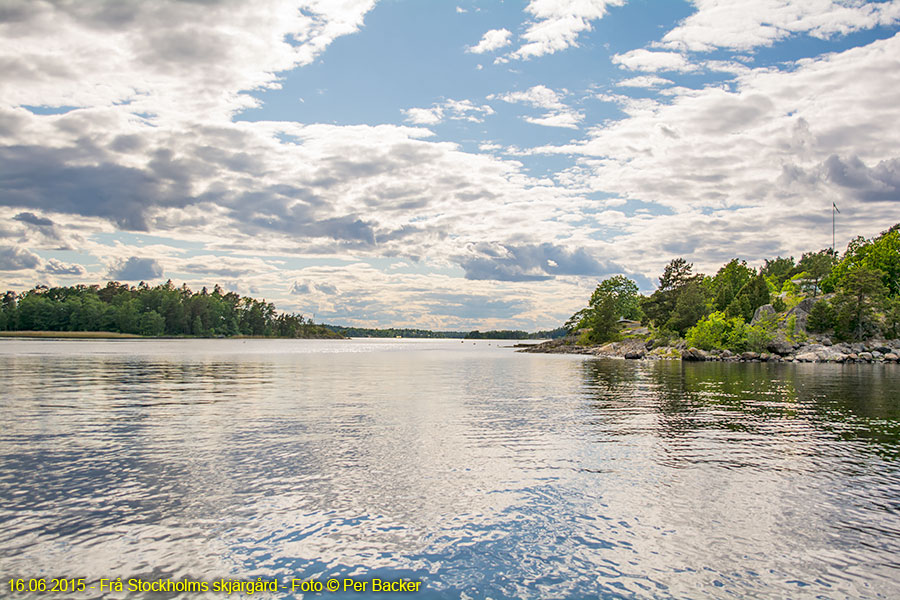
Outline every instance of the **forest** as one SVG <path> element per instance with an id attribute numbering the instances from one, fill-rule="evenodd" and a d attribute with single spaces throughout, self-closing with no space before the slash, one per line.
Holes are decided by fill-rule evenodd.
<path id="1" fill-rule="evenodd" d="M 39 286 L 21 294 L 9 291 L 4 294 L 0 308 L 0 331 L 114 332 L 147 336 L 252 336 L 298 338 L 341 338 L 339 334 L 300 315 L 277 312 L 274 304 L 222 290 L 217 284 L 210 293 L 205 287 L 199 292 L 193 292 L 185 285 L 177 287 L 170 281 L 153 287 L 142 282 L 138 287 L 111 281 L 104 288 L 97 285 L 78 285 L 67 287 L 53 287 Z"/>
<path id="2" fill-rule="evenodd" d="M 673 345 L 682 339 L 687 345 L 706 350 L 761 351 L 778 338 L 788 342 L 798 342 L 809 333 L 831 336 L 840 341 L 859 341 L 877 337 L 892 339 L 900 337 L 900 223 L 869 240 L 860 236 L 852 240 L 842 255 L 828 248 L 804 253 L 799 259 L 780 257 L 767 259 L 757 270 L 735 257 L 711 276 L 694 272 L 693 265 L 683 258 L 671 259 L 659 278 L 658 289 L 649 295 L 641 295 L 635 282 L 621 275 L 602 280 L 594 291 L 587 306 L 574 314 L 564 326 L 583 345 L 595 345 L 623 338 L 623 323 L 638 321 L 649 329 L 649 339 L 660 346 Z"/>

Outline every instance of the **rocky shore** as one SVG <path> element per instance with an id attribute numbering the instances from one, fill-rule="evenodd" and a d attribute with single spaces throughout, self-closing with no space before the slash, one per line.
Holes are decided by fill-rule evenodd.
<path id="1" fill-rule="evenodd" d="M 765 352 L 744 352 L 739 354 L 724 350 L 706 351 L 688 346 L 683 342 L 670 346 L 653 347 L 652 343 L 642 339 L 628 339 L 597 346 L 578 346 L 572 337 L 549 341 L 522 348 L 517 351 L 531 353 L 574 354 L 589 355 L 606 358 L 661 360 L 748 362 L 836 363 L 898 363 L 900 359 L 900 340 L 872 340 L 856 343 L 833 343 L 828 337 L 813 337 L 802 343 L 792 343 L 782 340 L 771 342 Z"/>

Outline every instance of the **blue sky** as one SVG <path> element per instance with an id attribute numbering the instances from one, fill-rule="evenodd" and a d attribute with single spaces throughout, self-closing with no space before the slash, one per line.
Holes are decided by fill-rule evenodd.
<path id="1" fill-rule="evenodd" d="M 900 75 L 900 0 L 535 0 L 516 2 L 422 2 L 402 0 L 238 0 L 57 3 L 43 0 L 5 0 L 0 12 L 0 198 L 0 288 L 23 290 L 37 284 L 176 281 L 196 288 L 218 284 L 330 323 L 444 329 L 555 328 L 585 303 L 599 279 L 624 272 L 648 292 L 667 261 L 681 255 L 708 273 L 736 255 L 758 265 L 767 257 L 793 255 L 830 245 L 830 204 L 840 205 L 839 247 L 856 234 L 872 236 L 899 221 L 900 159 Z"/>

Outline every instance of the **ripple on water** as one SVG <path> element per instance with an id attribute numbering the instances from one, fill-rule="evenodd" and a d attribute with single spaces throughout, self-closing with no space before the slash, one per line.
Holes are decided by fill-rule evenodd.
<path id="1" fill-rule="evenodd" d="M 350 577 L 423 580 L 425 598 L 732 598 L 736 597 L 889 598 L 900 596 L 900 443 L 900 369 L 829 365 L 649 363 L 516 354 L 496 346 L 405 341 L 318 342 L 214 341 L 1 343 L 0 455 L 0 570 L 11 577 L 75 573 L 89 578 Z"/>

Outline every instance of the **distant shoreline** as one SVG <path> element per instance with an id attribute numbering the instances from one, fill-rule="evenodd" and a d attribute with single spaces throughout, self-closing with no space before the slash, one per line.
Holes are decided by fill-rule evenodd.
<path id="1" fill-rule="evenodd" d="M 328 339 L 341 340 L 350 338 L 338 337 L 312 337 L 308 338 L 265 336 L 241 335 L 219 337 L 215 336 L 146 336 L 116 332 L 78 331 L 0 331 L 0 338 L 62 339 L 120 339 L 143 340 L 183 340 L 206 339 Z"/>

